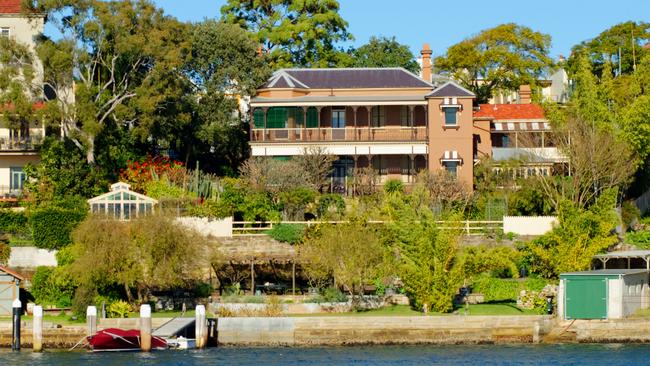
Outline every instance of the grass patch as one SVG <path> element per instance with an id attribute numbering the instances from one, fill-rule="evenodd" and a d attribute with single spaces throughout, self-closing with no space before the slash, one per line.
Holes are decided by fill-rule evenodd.
<path id="1" fill-rule="evenodd" d="M 650 309 L 638 309 L 631 317 L 638 318 L 650 317 Z"/>
<path id="2" fill-rule="evenodd" d="M 535 315 L 539 315 L 535 310 L 523 309 L 518 308 L 515 302 L 500 302 L 496 303 L 489 303 L 469 305 L 467 315 L 482 316 L 490 316 Z M 359 311 L 355 312 L 339 313 L 305 314 L 292 314 L 288 316 L 296 317 L 323 316 L 416 316 L 423 316 L 422 312 L 413 309 L 409 306 L 403 305 L 395 305 L 375 310 Z M 454 316 L 454 313 L 440 313 L 430 312 L 428 316 Z M 457 314 L 464 315 L 464 307 L 456 307 Z"/>

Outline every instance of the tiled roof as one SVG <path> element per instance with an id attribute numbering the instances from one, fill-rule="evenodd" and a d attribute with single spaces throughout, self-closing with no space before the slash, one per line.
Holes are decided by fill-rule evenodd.
<path id="1" fill-rule="evenodd" d="M 0 0 L 0 14 L 19 14 L 23 11 L 21 5 L 22 1 L 20 0 Z"/>
<path id="2" fill-rule="evenodd" d="M 337 69 L 282 69 L 277 71 L 261 88 L 284 88 L 291 87 L 313 89 L 343 89 L 366 88 L 432 88 L 432 84 L 428 83 L 417 76 L 402 68 L 341 68 Z"/>
<path id="3" fill-rule="evenodd" d="M 474 118 L 482 118 L 496 120 L 524 120 L 545 119 L 544 109 L 539 104 L 498 104 L 494 105 L 490 104 L 481 104 L 479 110 L 474 112 Z"/>
<path id="4" fill-rule="evenodd" d="M 473 97 L 474 95 L 472 92 L 464 88 L 452 81 L 450 81 L 445 83 L 426 96 L 429 97 Z"/>

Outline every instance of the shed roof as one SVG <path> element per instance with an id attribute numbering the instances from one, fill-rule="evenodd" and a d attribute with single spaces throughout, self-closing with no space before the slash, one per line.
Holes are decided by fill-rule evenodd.
<path id="1" fill-rule="evenodd" d="M 601 254 L 595 255 L 594 258 L 601 259 L 624 258 L 637 258 L 650 259 L 650 250 L 629 250 L 627 251 L 617 251 Z"/>
<path id="2" fill-rule="evenodd" d="M 317 68 L 313 69 L 281 69 L 275 72 L 272 77 L 260 88 L 292 88 L 315 89 L 344 89 L 367 88 L 432 88 L 433 85 L 403 68 Z"/>
<path id="3" fill-rule="evenodd" d="M 20 281 L 24 281 L 25 278 L 21 275 L 14 271 L 6 267 L 0 266 L 0 271 L 3 272 L 4 272 L 20 280 Z"/>
<path id="4" fill-rule="evenodd" d="M 562 276 L 599 276 L 597 275 L 608 276 L 617 275 L 622 276 L 635 274 L 648 273 L 648 271 L 644 269 L 602 269 L 598 270 L 594 270 L 577 272 L 573 272 L 563 273 L 559 275 Z"/>

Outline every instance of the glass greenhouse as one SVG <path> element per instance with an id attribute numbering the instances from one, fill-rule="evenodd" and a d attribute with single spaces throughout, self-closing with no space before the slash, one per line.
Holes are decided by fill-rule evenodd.
<path id="1" fill-rule="evenodd" d="M 130 184 L 119 182 L 111 185 L 111 191 L 88 200 L 90 207 L 92 213 L 109 215 L 122 220 L 128 220 L 133 217 L 152 212 L 158 201 L 139 193 L 130 190 Z"/>

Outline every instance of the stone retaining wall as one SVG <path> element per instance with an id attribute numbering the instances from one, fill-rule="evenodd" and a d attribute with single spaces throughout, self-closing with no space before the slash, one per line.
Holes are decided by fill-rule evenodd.
<path id="1" fill-rule="evenodd" d="M 650 342 L 650 319 L 617 319 L 615 320 L 587 320 L 565 321 L 558 323 L 558 328 L 562 327 L 565 333 L 574 333 L 576 342 L 587 343 L 646 343 Z"/>
<path id="2" fill-rule="evenodd" d="M 553 323 L 552 318 L 544 316 L 449 316 L 431 317 L 427 316 L 413 317 L 367 317 L 333 316 L 329 317 L 263 318 L 219 318 L 218 323 L 218 343 L 225 345 L 248 346 L 305 346 L 371 344 L 443 344 L 472 343 L 528 343 L 539 340 L 540 336 L 550 331 Z"/>

